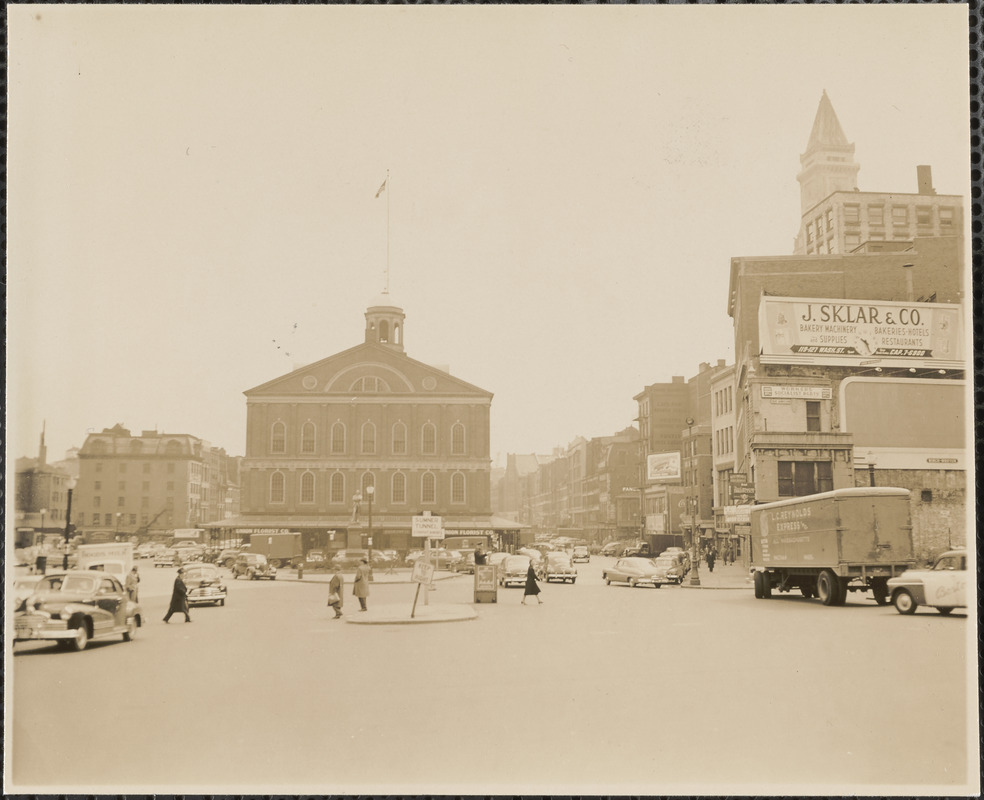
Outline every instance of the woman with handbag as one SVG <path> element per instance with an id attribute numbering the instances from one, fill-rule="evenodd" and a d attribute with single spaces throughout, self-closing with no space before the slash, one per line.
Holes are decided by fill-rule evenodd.
<path id="1" fill-rule="evenodd" d="M 340 567 L 336 564 L 333 569 L 333 575 L 330 582 L 329 587 L 330 592 L 328 600 L 328 606 L 333 608 L 335 615 L 332 619 L 338 619 L 343 615 L 341 610 L 343 603 L 342 589 L 344 583 Z"/>

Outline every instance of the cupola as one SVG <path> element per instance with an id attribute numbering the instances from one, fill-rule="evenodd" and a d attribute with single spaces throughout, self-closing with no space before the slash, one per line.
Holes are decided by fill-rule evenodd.
<path id="1" fill-rule="evenodd" d="M 371 302 L 365 313 L 366 321 L 365 341 L 381 344 L 403 353 L 404 349 L 403 332 L 405 315 L 402 309 L 393 301 L 388 292 L 384 292 Z"/>

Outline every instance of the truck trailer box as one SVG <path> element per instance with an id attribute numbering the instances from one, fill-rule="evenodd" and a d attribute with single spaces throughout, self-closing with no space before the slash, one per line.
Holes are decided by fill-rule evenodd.
<path id="1" fill-rule="evenodd" d="M 751 558 L 757 596 L 769 597 L 772 587 L 784 592 L 798 587 L 806 597 L 818 595 L 827 605 L 842 604 L 847 591 L 872 590 L 878 603 L 887 602 L 887 580 L 915 563 L 910 511 L 910 493 L 906 489 L 883 487 L 842 489 L 754 506 L 750 510 Z"/>
<path id="2" fill-rule="evenodd" d="M 298 532 L 286 532 L 282 533 L 256 533 L 250 535 L 249 552 L 263 554 L 274 566 L 285 567 L 302 560 L 304 556 L 302 541 L 302 534 Z"/>
<path id="3" fill-rule="evenodd" d="M 111 573 L 122 582 L 130 571 L 133 565 L 133 543 L 120 543 L 94 544 L 80 545 L 77 549 L 77 555 L 76 568 L 81 570 L 96 569 Z"/>

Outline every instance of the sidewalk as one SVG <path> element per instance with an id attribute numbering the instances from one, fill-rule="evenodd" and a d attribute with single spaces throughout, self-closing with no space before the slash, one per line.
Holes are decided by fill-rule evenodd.
<path id="1" fill-rule="evenodd" d="M 708 571 L 706 561 L 702 561 L 699 566 L 700 587 L 690 586 L 692 571 L 683 579 L 682 588 L 723 589 L 737 589 L 752 590 L 752 580 L 747 568 L 739 562 L 725 566 L 722 562 L 716 561 L 713 572 Z"/>

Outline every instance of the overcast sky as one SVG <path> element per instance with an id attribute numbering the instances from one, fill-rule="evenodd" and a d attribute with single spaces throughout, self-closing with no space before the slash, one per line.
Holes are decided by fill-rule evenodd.
<path id="1" fill-rule="evenodd" d="M 491 455 L 500 464 L 508 452 L 546 452 L 575 438 L 608 435 L 632 423 L 635 395 L 647 384 L 695 374 L 701 361 L 735 360 L 727 298 L 731 256 L 790 254 L 799 219 L 798 168 L 824 88 L 860 163 L 861 190 L 915 192 L 917 164 L 931 164 L 937 192 L 968 195 L 967 6 L 913 6 L 675 7 L 281 7 L 9 6 L 8 313 L 8 456 L 34 455 L 44 419 L 51 461 L 92 431 L 115 425 L 197 435 L 237 456 L 245 452 L 245 390 L 362 342 L 368 302 L 384 288 L 388 251 L 390 293 L 406 313 L 406 353 L 493 393 Z M 389 170 L 388 196 L 373 197 Z"/>

